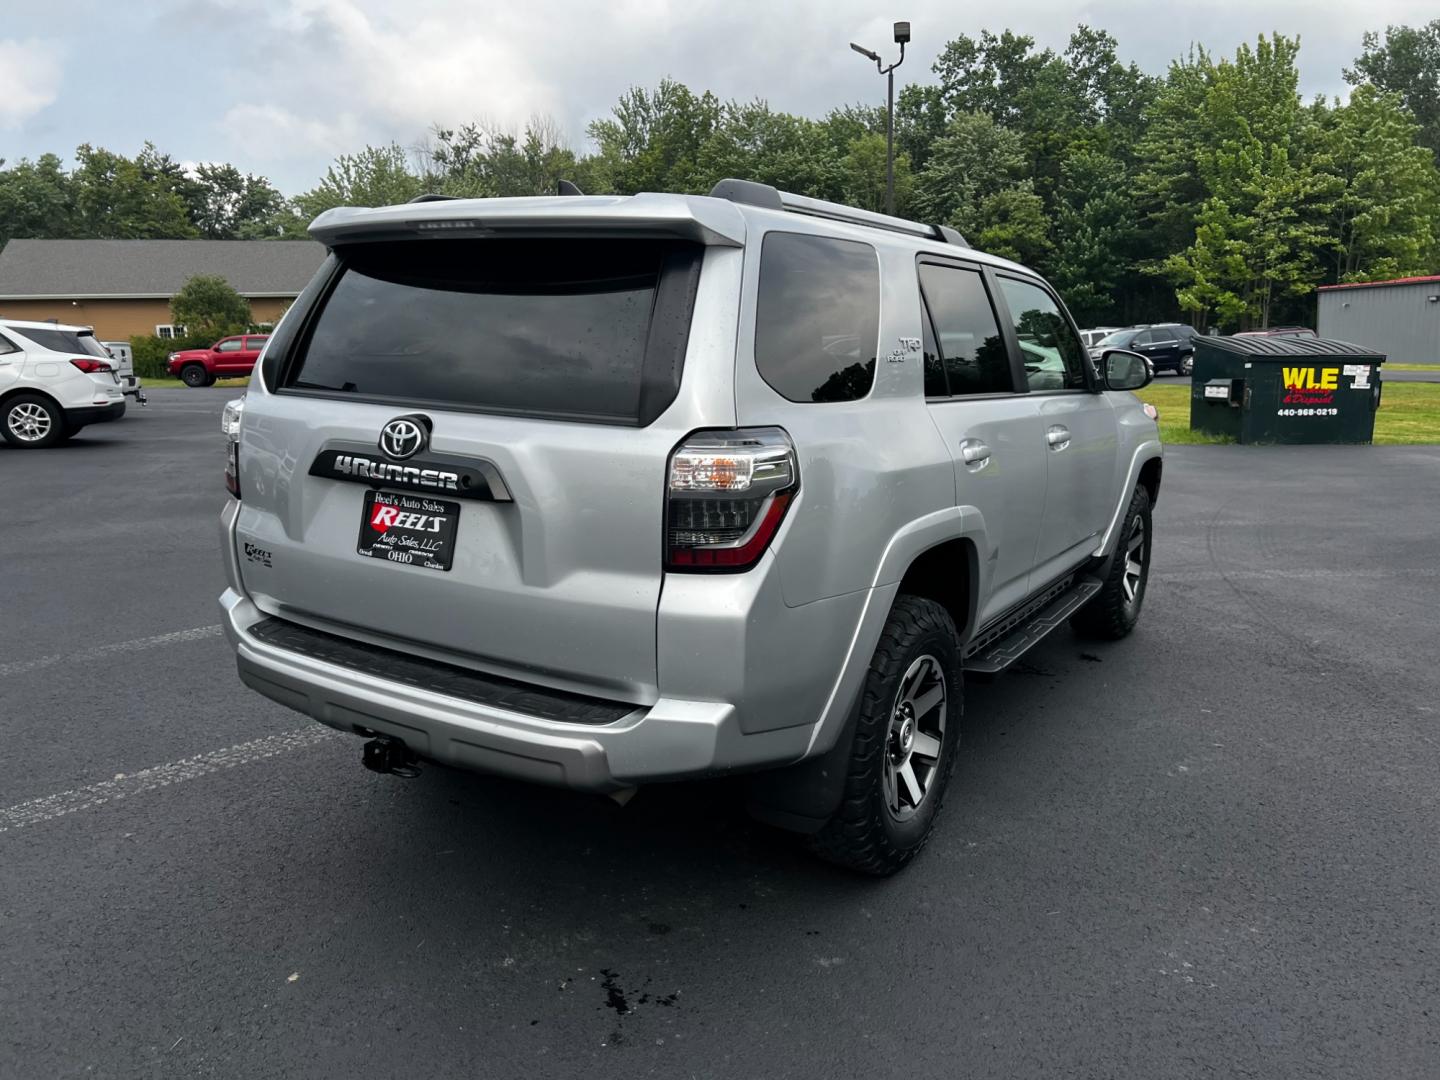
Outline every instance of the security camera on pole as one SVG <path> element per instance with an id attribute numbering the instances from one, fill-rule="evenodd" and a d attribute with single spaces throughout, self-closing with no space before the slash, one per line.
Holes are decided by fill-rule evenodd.
<path id="1" fill-rule="evenodd" d="M 904 62 L 905 46 L 910 40 L 910 22 L 895 22 L 894 27 L 894 41 L 900 45 L 900 56 L 894 63 L 886 67 L 878 53 L 854 43 L 850 45 L 852 50 L 875 62 L 878 72 L 887 77 L 887 152 L 886 213 L 893 215 L 895 211 L 894 201 L 893 148 L 894 70 Z"/>

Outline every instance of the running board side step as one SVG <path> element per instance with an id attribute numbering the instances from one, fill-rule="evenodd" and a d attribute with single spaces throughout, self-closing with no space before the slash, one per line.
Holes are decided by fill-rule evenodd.
<path id="1" fill-rule="evenodd" d="M 1066 621 L 1099 592 L 1103 584 L 1092 576 L 1079 577 L 1068 589 L 1064 584 L 1049 591 L 1053 599 L 1042 596 L 1036 607 L 970 643 L 964 654 L 963 667 L 966 673 L 981 678 L 992 677 L 1002 672 Z"/>

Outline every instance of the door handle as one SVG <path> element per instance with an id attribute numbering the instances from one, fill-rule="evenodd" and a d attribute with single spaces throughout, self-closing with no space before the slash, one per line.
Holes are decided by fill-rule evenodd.
<path id="1" fill-rule="evenodd" d="M 978 471 L 990 463 L 992 453 L 991 448 L 983 441 L 976 439 L 967 439 L 960 442 L 961 455 L 965 466 L 972 471 Z"/>
<path id="2" fill-rule="evenodd" d="M 1062 425 L 1052 425 L 1047 429 L 1046 440 L 1051 450 L 1062 451 L 1070 445 L 1071 435 L 1070 430 Z"/>

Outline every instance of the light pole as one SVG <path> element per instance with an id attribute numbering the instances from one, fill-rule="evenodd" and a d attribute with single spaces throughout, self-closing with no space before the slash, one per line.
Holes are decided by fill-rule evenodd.
<path id="1" fill-rule="evenodd" d="M 887 77 L 887 150 L 886 173 L 886 209 L 888 214 L 894 215 L 893 134 L 894 87 L 894 70 L 903 63 L 906 43 L 910 41 L 910 25 L 908 21 L 894 23 L 894 41 L 900 45 L 900 56 L 894 63 L 886 67 L 877 53 L 854 43 L 850 45 L 853 50 L 875 63 L 879 73 Z"/>

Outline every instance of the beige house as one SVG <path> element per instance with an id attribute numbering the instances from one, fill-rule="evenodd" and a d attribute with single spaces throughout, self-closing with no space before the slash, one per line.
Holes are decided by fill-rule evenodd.
<path id="1" fill-rule="evenodd" d="M 0 317 L 91 326 L 101 340 L 122 340 L 137 335 L 171 336 L 174 332 L 169 306 L 171 298 L 192 276 L 218 275 L 249 300 L 256 323 L 272 323 L 307 284 L 326 256 L 324 248 L 313 241 L 127 240 L 52 240 L 14 239 L 0 253 Z"/>

